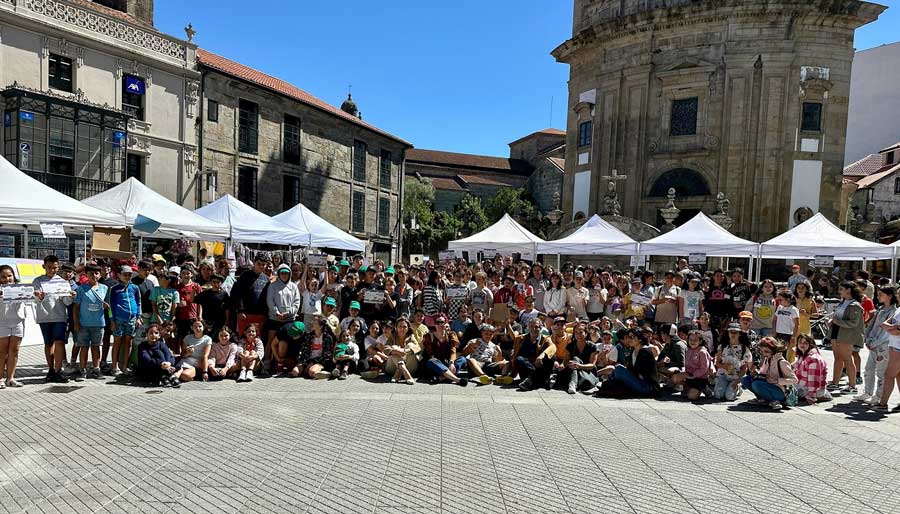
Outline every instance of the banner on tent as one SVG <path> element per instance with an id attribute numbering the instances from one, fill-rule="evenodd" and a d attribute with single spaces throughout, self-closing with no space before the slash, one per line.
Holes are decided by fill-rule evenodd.
<path id="1" fill-rule="evenodd" d="M 707 256 L 705 253 L 689 253 L 689 257 L 688 262 L 690 264 L 706 264 Z"/>
<path id="2" fill-rule="evenodd" d="M 834 256 L 815 255 L 814 257 L 813 266 L 820 268 L 830 268 L 834 266 Z"/>

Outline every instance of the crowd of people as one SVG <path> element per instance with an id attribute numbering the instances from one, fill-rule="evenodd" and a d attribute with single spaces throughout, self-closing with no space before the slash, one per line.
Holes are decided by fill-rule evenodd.
<path id="1" fill-rule="evenodd" d="M 410 384 L 420 381 L 517 387 L 523 391 L 551 388 L 609 397 L 648 397 L 676 393 L 693 402 L 705 398 L 735 402 L 747 389 L 755 402 L 777 409 L 801 403 L 814 404 L 841 393 L 885 412 L 895 384 L 900 385 L 900 314 L 897 291 L 882 279 L 876 287 L 865 270 L 839 283 L 833 275 L 804 275 L 796 264 L 786 284 L 748 282 L 740 269 L 696 272 L 681 259 L 676 269 L 657 277 L 652 271 L 633 272 L 564 263 L 561 269 L 499 257 L 471 264 L 463 260 L 408 266 L 339 258 L 323 266 L 280 262 L 261 252 L 249 268 L 236 270 L 230 260 L 182 255 L 174 263 L 159 255 L 138 261 L 87 260 L 76 267 L 61 263 L 54 254 L 44 258 L 44 274 L 33 281 L 35 317 L 44 339 L 48 383 L 126 376 L 150 384 L 174 387 L 193 380 L 250 382 L 259 377 L 280 376 L 343 380 L 352 374 Z M 3 302 L 0 296 L 0 388 L 22 386 L 15 377 L 19 343 L 23 337 L 26 302 Z M 835 358 L 830 372 L 811 330 L 814 325 L 823 327 Z M 16 282 L 14 269 L 0 265 L 0 286 Z M 867 362 L 862 363 L 859 350 L 868 348 Z M 837 297 L 831 305 L 822 298 Z"/>

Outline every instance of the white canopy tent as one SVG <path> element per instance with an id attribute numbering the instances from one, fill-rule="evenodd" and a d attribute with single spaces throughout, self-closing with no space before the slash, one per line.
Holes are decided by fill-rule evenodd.
<path id="1" fill-rule="evenodd" d="M 537 256 L 537 244 L 545 242 L 523 227 L 507 214 L 506 214 L 493 225 L 480 232 L 466 238 L 449 242 L 448 249 L 460 252 L 464 251 L 473 252 L 482 252 L 488 255 L 500 254 L 507 255 L 518 253 L 524 258 L 532 260 Z"/>
<path id="2" fill-rule="evenodd" d="M 84 200 L 85 204 L 116 215 L 120 223 L 132 227 L 139 214 L 162 224 L 153 235 L 168 238 L 176 238 L 201 239 L 213 241 L 224 241 L 229 235 L 229 228 L 223 224 L 213 221 L 179 205 L 169 200 L 132 177 L 115 187 Z"/>
<path id="3" fill-rule="evenodd" d="M 118 217 L 85 204 L 54 189 L 23 173 L 7 160 L 0 155 L 0 183 L 2 183 L 2 199 L 0 199 L 0 224 L 35 225 L 42 223 L 62 223 L 63 225 L 88 227 L 92 226 L 121 227 L 125 225 Z"/>
<path id="4" fill-rule="evenodd" d="M 701 211 L 689 221 L 670 231 L 647 241 L 640 243 L 639 251 L 640 255 L 675 256 L 683 256 L 692 253 L 703 253 L 710 257 L 755 257 L 758 252 L 759 244 L 754 242 L 737 237 L 716 223 Z"/>
<path id="5" fill-rule="evenodd" d="M 304 235 L 309 241 L 302 244 L 318 248 L 332 248 L 351 251 L 364 252 L 366 247 L 365 241 L 358 239 L 326 221 L 302 204 L 298 205 L 282 213 L 272 217 L 276 221 L 291 227 Z"/>
<path id="6" fill-rule="evenodd" d="M 287 245 L 304 245 L 304 234 L 288 226 L 281 223 L 245 204 L 230 195 L 226 194 L 215 201 L 196 210 L 197 214 L 226 226 L 228 231 L 227 237 L 232 241 L 244 243 L 267 243 Z"/>
<path id="7" fill-rule="evenodd" d="M 566 237 L 557 240 L 537 243 L 537 253 L 542 254 L 575 255 L 636 255 L 638 250 L 638 243 L 602 218 L 598 215 L 594 214 L 589 220 L 573 233 Z"/>
<path id="8" fill-rule="evenodd" d="M 812 217 L 788 231 L 759 245 L 761 258 L 783 259 L 811 259 L 817 256 L 831 256 L 838 260 L 867 260 L 892 259 L 895 250 L 889 246 L 864 240 L 853 236 L 840 229 L 819 212 Z"/>

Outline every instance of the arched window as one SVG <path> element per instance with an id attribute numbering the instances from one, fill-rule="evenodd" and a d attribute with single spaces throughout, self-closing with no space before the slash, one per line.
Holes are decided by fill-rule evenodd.
<path id="1" fill-rule="evenodd" d="M 686 168 L 676 168 L 663 173 L 654 183 L 648 196 L 653 197 L 666 197 L 669 188 L 675 188 L 677 197 L 692 196 L 702 196 L 711 194 L 709 186 L 703 176 L 698 172 L 694 170 Z"/>

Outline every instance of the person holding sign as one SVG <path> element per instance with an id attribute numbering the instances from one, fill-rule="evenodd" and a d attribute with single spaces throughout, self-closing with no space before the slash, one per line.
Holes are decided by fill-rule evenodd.
<path id="1" fill-rule="evenodd" d="M 67 340 L 68 306 L 72 305 L 75 296 L 75 292 L 67 280 L 57 274 L 60 267 L 59 258 L 55 255 L 47 255 L 44 259 L 44 274 L 34 279 L 33 284 L 37 301 L 35 305 L 35 317 L 43 335 L 45 355 L 48 371 L 46 378 L 46 382 L 69 382 L 62 373 L 63 361 L 65 357 L 65 347 Z"/>
<path id="2" fill-rule="evenodd" d="M 6 287 L 16 283 L 14 271 L 9 265 L 1 265 L 0 270 L 0 389 L 21 386 L 15 379 L 15 374 L 21 340 L 24 335 L 24 323 L 25 317 L 24 302 L 11 300 L 12 295 L 6 296 L 10 289 Z M 6 378 L 2 381 L 4 369 Z"/>

